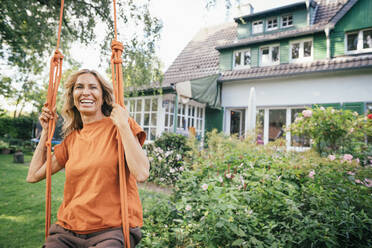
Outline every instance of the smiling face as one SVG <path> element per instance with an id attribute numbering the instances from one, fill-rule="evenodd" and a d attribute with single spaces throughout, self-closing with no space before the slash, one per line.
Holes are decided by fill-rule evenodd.
<path id="1" fill-rule="evenodd" d="M 95 116 L 99 117 L 104 116 L 101 109 L 103 102 L 103 97 L 102 88 L 98 80 L 93 74 L 89 73 L 85 73 L 80 75 L 74 85 L 73 90 L 73 94 L 74 104 L 82 116 Z"/>

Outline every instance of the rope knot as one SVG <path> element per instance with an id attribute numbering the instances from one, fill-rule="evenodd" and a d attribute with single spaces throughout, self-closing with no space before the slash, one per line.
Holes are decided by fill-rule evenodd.
<path id="1" fill-rule="evenodd" d="M 116 40 L 112 40 L 111 47 L 112 51 L 117 50 L 121 51 L 122 53 L 124 49 L 124 48 L 123 44 L 120 42 Z"/>
<path id="2" fill-rule="evenodd" d="M 57 50 L 56 49 L 52 58 L 52 62 L 55 64 L 58 64 L 62 59 L 63 61 L 64 56 L 58 49 Z"/>

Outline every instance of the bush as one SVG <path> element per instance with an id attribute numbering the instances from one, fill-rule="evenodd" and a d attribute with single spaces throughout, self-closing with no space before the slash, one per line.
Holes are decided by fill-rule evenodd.
<path id="1" fill-rule="evenodd" d="M 5 116 L 7 117 L 1 117 L 0 120 L 0 137 L 5 137 L 13 139 L 28 140 L 32 139 L 33 119 L 34 118 L 25 116 L 14 118 L 9 117 Z"/>
<path id="2" fill-rule="evenodd" d="M 154 143 L 146 146 L 148 156 L 151 163 L 149 180 L 160 185 L 173 185 L 179 178 L 183 171 L 188 170 L 187 166 L 184 165 L 184 161 L 190 159 L 188 152 L 192 149 L 187 143 L 187 138 L 181 135 L 172 133 L 163 133 Z"/>
<path id="3" fill-rule="evenodd" d="M 146 214 L 152 218 L 145 219 L 143 244 L 153 244 L 152 247 L 372 247 L 372 202 L 371 198 L 372 176 L 371 167 L 361 167 L 355 161 L 342 163 L 338 159 L 333 160 L 322 158 L 312 151 L 300 153 L 277 151 L 275 146 L 255 146 L 250 142 L 211 133 L 208 140 L 208 148 L 195 156 L 192 166 L 194 170 L 185 171 L 175 185 L 171 201 L 151 210 Z"/>
<path id="4" fill-rule="evenodd" d="M 326 108 L 321 107 L 319 108 L 304 110 L 290 127 L 290 131 L 294 134 L 310 137 L 317 152 L 322 156 L 326 156 L 334 154 L 344 155 L 345 154 L 351 154 L 354 158 L 358 158 L 363 164 L 367 164 L 370 159 L 367 157 L 372 157 L 372 144 L 366 144 L 366 137 L 372 135 L 372 120 L 364 116 L 359 116 L 357 112 L 352 112 L 348 110 L 336 110 L 332 108 Z"/>

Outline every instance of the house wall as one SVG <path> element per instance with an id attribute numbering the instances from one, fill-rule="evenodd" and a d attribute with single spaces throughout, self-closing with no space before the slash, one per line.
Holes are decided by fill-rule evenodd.
<path id="1" fill-rule="evenodd" d="M 285 30 L 289 30 L 303 27 L 307 25 L 307 10 L 305 9 L 298 9 L 300 10 L 295 10 L 279 13 L 274 13 L 269 15 L 265 17 L 259 17 L 247 22 L 246 24 L 239 24 L 237 28 L 237 33 L 238 39 L 243 39 L 252 36 L 262 35 L 262 33 L 256 34 L 252 34 L 252 24 L 254 21 L 263 20 L 264 24 L 264 33 L 273 33 L 282 32 Z M 280 28 L 281 20 L 281 16 L 285 15 L 287 14 L 293 14 L 293 26 L 288 28 Z M 266 22 L 267 19 L 273 18 L 274 17 L 278 17 L 278 21 L 279 27 L 278 29 L 270 31 L 267 31 Z"/>
<path id="2" fill-rule="evenodd" d="M 345 32 L 367 28 L 372 26 L 372 0 L 359 0 L 349 11 L 336 25 L 334 29 L 331 33 L 331 52 L 332 56 L 339 56 L 345 54 Z"/>
<path id="3" fill-rule="evenodd" d="M 314 60 L 317 60 L 326 59 L 327 54 L 327 50 L 326 37 L 325 32 L 321 33 L 314 34 L 313 39 L 314 56 Z"/>
<path id="4" fill-rule="evenodd" d="M 225 51 L 220 52 L 219 60 L 219 64 L 220 68 L 221 71 L 232 70 L 233 58 L 233 50 L 223 50 Z"/>
<path id="5" fill-rule="evenodd" d="M 255 87 L 256 91 L 257 106 L 283 106 L 308 105 L 326 103 L 355 102 L 372 102 L 372 82 L 371 84 L 372 73 L 371 69 L 365 70 L 331 73 L 320 73 L 308 75 L 302 75 L 298 77 L 278 78 L 260 80 L 240 81 L 223 83 L 222 88 L 222 107 L 247 107 L 248 97 L 251 87 Z"/>
<path id="6" fill-rule="evenodd" d="M 318 33 L 318 34 L 302 36 L 303 37 L 297 37 L 289 39 L 285 39 L 260 43 L 245 47 L 251 49 L 251 67 L 258 67 L 260 63 L 259 48 L 263 46 L 268 45 L 280 44 L 280 64 L 284 64 L 289 63 L 290 49 L 289 45 L 290 41 L 305 39 L 313 39 L 313 48 L 314 60 L 325 59 L 326 57 L 326 38 L 324 33 Z M 224 50 L 220 52 L 220 70 L 223 71 L 228 70 L 232 70 L 233 60 L 233 54 L 234 50 L 230 49 L 228 50 Z M 238 50 L 243 48 L 239 48 Z"/>
<path id="7" fill-rule="evenodd" d="M 209 108 L 207 106 L 205 113 L 205 130 L 206 132 L 211 131 L 216 128 L 218 132 L 221 132 L 223 127 L 222 128 L 223 121 L 223 117 L 224 113 L 223 109 L 221 110 Z"/>

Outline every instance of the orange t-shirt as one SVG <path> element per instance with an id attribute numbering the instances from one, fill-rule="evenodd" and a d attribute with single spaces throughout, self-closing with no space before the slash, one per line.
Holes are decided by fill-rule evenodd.
<path id="1" fill-rule="evenodd" d="M 80 233 L 87 233 L 94 232 L 109 228 L 122 226 L 121 220 L 119 178 L 118 170 L 117 129 L 110 118 L 106 117 L 104 119 L 84 125 L 83 129 L 74 131 L 66 137 L 60 145 L 55 146 L 54 154 L 59 164 L 65 166 L 65 176 L 64 197 L 57 216 L 58 220 L 57 223 L 67 229 Z M 128 167 L 127 170 L 128 210 L 130 227 L 139 227 L 143 225 L 142 214 L 142 207 L 137 188 L 136 179 L 129 172 Z M 145 142 L 146 135 L 138 124 L 131 118 L 129 118 L 129 124 L 134 135 L 138 137 L 141 145 Z"/>

